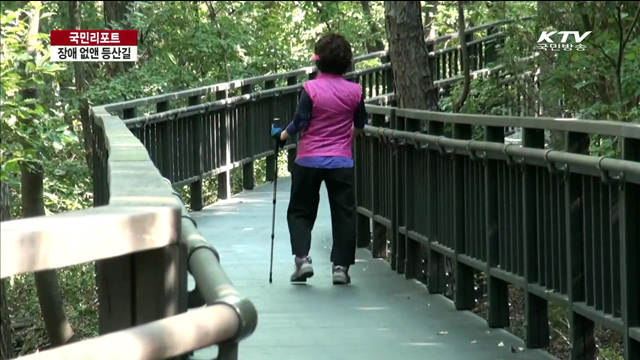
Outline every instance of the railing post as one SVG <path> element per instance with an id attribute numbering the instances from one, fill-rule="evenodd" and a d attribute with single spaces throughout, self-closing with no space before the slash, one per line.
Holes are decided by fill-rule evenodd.
<path id="1" fill-rule="evenodd" d="M 384 258 L 387 248 L 387 230 L 383 224 L 375 220 L 375 216 L 380 214 L 380 204 L 382 200 L 381 182 L 379 178 L 389 175 L 381 171 L 381 146 L 380 141 L 377 137 L 372 137 L 371 156 L 371 170 L 372 192 L 373 239 L 372 240 L 371 253 L 374 258 Z M 384 115 L 376 114 L 372 114 L 372 126 L 381 128 L 384 127 L 385 121 Z"/>
<path id="2" fill-rule="evenodd" d="M 169 181 L 173 182 L 173 159 L 171 158 L 172 154 L 172 145 L 173 138 L 171 132 L 171 121 L 164 121 L 157 125 L 160 132 L 160 159 L 158 163 L 158 167 L 163 177 L 167 178 Z M 156 104 L 156 112 L 161 113 L 169 110 L 169 101 L 164 101 Z"/>
<path id="3" fill-rule="evenodd" d="M 266 171 L 265 178 L 267 182 L 271 182 L 275 180 L 275 173 L 277 158 L 277 154 L 273 154 L 266 157 Z M 275 97 L 270 99 L 269 108 L 269 117 L 270 121 L 273 120 L 275 112 Z M 265 89 L 271 89 L 275 88 L 275 80 L 270 80 L 265 82 Z"/>
<path id="4" fill-rule="evenodd" d="M 230 165 L 230 146 L 229 121 L 227 109 L 224 109 L 220 115 L 220 135 L 219 137 L 220 141 L 216 150 L 221 152 L 221 167 L 226 167 Z M 217 175 L 218 185 L 218 199 L 223 200 L 228 199 L 231 195 L 231 190 L 230 169 L 227 169 Z M 216 92 L 216 100 L 222 100 L 227 98 L 228 90 L 220 90 Z"/>
<path id="5" fill-rule="evenodd" d="M 464 40 L 467 45 L 467 53 L 469 60 L 468 62 L 470 70 L 471 71 L 477 70 L 476 64 L 477 58 L 477 49 L 482 43 L 469 45 L 468 44 L 474 40 L 474 32 L 469 33 L 465 34 Z M 460 60 L 460 64 L 461 74 L 464 69 L 462 65 L 463 63 L 462 54 L 460 51 L 461 55 Z"/>
<path id="6" fill-rule="evenodd" d="M 94 115 L 90 116 L 93 131 L 92 150 L 93 150 L 92 159 L 92 175 L 94 191 L 93 207 L 108 205 L 109 194 L 107 161 L 108 151 L 106 147 L 104 129 L 98 126 Z"/>
<path id="7" fill-rule="evenodd" d="M 428 210 L 427 214 L 428 230 L 428 239 L 430 244 L 438 239 L 438 214 L 442 208 L 442 204 L 438 204 L 438 192 L 443 190 L 438 189 L 438 177 L 443 175 L 439 173 L 437 163 L 439 155 L 438 150 L 429 149 L 427 157 L 427 168 Z M 429 293 L 434 294 L 441 294 L 445 293 L 446 289 L 445 257 L 429 246 L 428 253 L 428 265 L 429 269 L 428 288 Z M 436 136 L 441 136 L 444 132 L 444 124 L 441 122 L 429 121 L 427 127 L 428 134 Z"/>
<path id="8" fill-rule="evenodd" d="M 489 308 L 487 323 L 490 328 L 500 328 L 509 326 L 509 318 L 508 285 L 505 281 L 490 275 L 492 268 L 497 268 L 500 263 L 499 259 L 500 243 L 499 210 L 498 193 L 499 191 L 497 183 L 499 175 L 498 168 L 501 160 L 487 159 L 485 167 L 485 209 L 486 235 L 485 244 L 487 252 L 487 292 Z M 504 127 L 498 127 L 486 126 L 485 141 L 504 143 Z"/>
<path id="9" fill-rule="evenodd" d="M 369 141 L 364 133 L 362 136 L 354 140 L 355 173 L 356 193 L 356 214 L 357 222 L 356 226 L 357 246 L 359 248 L 367 248 L 371 242 L 371 219 L 359 211 L 360 207 L 364 208 L 366 206 L 365 197 L 367 197 L 370 202 L 371 199 L 367 191 L 372 181 L 369 173 L 366 173 L 366 166 L 369 162 L 365 144 Z"/>
<path id="10" fill-rule="evenodd" d="M 433 81 L 441 80 L 440 71 L 436 71 L 440 68 L 439 62 L 441 57 L 429 55 L 427 56 L 429 68 Z M 427 54 L 429 54 L 435 51 L 435 41 L 429 38 L 426 43 Z"/>
<path id="11" fill-rule="evenodd" d="M 458 260 L 458 255 L 466 253 L 465 240 L 465 224 L 466 220 L 465 213 L 465 186 L 464 165 L 466 158 L 464 155 L 454 155 L 454 167 L 453 171 L 454 175 L 453 184 L 454 189 L 453 200 L 453 208 L 456 209 L 453 221 L 453 226 L 455 257 L 455 282 L 456 286 L 455 295 L 455 305 L 458 310 L 470 310 L 474 308 L 475 299 L 473 295 L 474 287 L 474 274 L 472 268 Z M 453 138 L 467 140 L 472 138 L 472 125 L 453 124 Z"/>
<path id="12" fill-rule="evenodd" d="M 399 243 L 399 227 L 401 216 L 399 212 L 401 209 L 401 201 L 399 195 L 400 194 L 398 185 L 401 180 L 399 170 L 397 141 L 391 137 L 387 143 L 387 147 L 386 151 L 389 155 L 383 162 L 387 160 L 389 172 L 385 175 L 388 177 L 388 184 L 389 188 L 384 190 L 390 192 L 390 204 L 387 205 L 389 209 L 390 228 L 388 230 L 388 239 L 391 244 L 390 268 L 400 274 L 404 273 L 404 251 L 405 242 Z M 398 129 L 398 122 L 395 109 L 391 109 L 389 116 L 389 128 L 394 129 Z"/>
<path id="13" fill-rule="evenodd" d="M 489 64 L 495 62 L 497 57 L 497 51 L 496 46 L 498 43 L 498 39 L 493 39 L 487 43 L 483 43 L 484 49 L 484 64 L 480 64 L 480 67 L 485 67 Z M 493 35 L 499 31 L 496 27 L 492 27 L 487 30 L 487 36 Z"/>
<path id="14" fill-rule="evenodd" d="M 391 67 L 389 68 L 384 70 L 385 77 L 385 83 L 384 92 L 387 94 L 394 93 L 395 89 L 394 82 L 394 78 L 392 69 Z M 381 59 L 381 63 L 384 64 L 391 63 L 391 60 L 389 55 L 387 54 Z M 396 102 L 395 98 L 390 106 L 395 106 L 395 100 Z"/>
<path id="15" fill-rule="evenodd" d="M 354 62 L 352 61 L 347 70 L 346 73 L 354 72 L 356 67 Z"/>
<path id="16" fill-rule="evenodd" d="M 189 176 L 198 176 L 199 178 L 190 185 L 190 206 L 193 211 L 200 211 L 203 207 L 203 181 L 201 177 L 204 172 L 203 161 L 203 139 L 202 118 L 198 113 L 190 117 L 190 123 L 192 132 L 191 137 L 193 156 L 192 160 L 193 162 L 192 167 L 193 173 L 189 174 Z M 200 104 L 200 96 L 193 96 L 188 98 L 188 106 L 192 106 Z"/>
<path id="17" fill-rule="evenodd" d="M 582 174 L 568 173 L 565 183 L 566 233 L 567 249 L 566 269 L 568 276 L 568 290 L 570 338 L 572 347 L 571 354 L 571 360 L 590 360 L 596 358 L 595 325 L 593 321 L 575 311 L 573 307 L 575 303 L 586 301 L 585 286 L 583 212 L 583 188 L 581 178 Z M 589 136 L 585 134 L 567 132 L 565 139 L 565 151 L 572 153 L 589 154 Z"/>
<path id="18" fill-rule="evenodd" d="M 219 352 L 218 356 L 215 360 L 238 360 L 238 355 L 239 345 L 236 341 L 232 343 L 226 343 L 219 345 Z"/>
<path id="19" fill-rule="evenodd" d="M 404 147 L 401 172 L 402 174 L 403 195 L 402 210 L 405 228 L 405 234 L 399 235 L 399 242 L 404 241 L 405 257 L 404 273 L 406 279 L 415 279 L 422 261 L 421 254 L 421 244 L 414 240 L 409 236 L 409 232 L 415 229 L 416 208 L 415 203 L 423 200 L 416 200 L 416 183 L 420 175 L 417 169 L 416 164 L 420 157 L 419 150 L 408 144 Z M 420 132 L 420 121 L 404 117 L 403 119 L 405 132 Z"/>
<path id="20" fill-rule="evenodd" d="M 291 174 L 297 155 L 297 142 L 299 138 L 299 133 L 295 137 L 291 138 L 290 142 L 295 142 L 296 146 L 288 149 L 288 159 L 287 157 L 288 170 Z M 297 106 L 298 100 L 297 102 L 298 96 L 294 94 L 293 100 L 291 103 L 290 115 L 291 113 L 294 117 Z M 292 86 L 297 84 L 298 80 L 297 76 L 292 76 L 287 78 L 287 85 Z M 285 119 L 289 121 L 293 119 Z"/>
<path id="21" fill-rule="evenodd" d="M 640 198 L 640 185 L 629 182 L 621 183 L 620 202 L 620 248 L 622 296 L 621 295 L 622 309 L 621 313 L 624 326 L 623 332 L 624 346 L 624 359 L 640 359 L 640 339 L 633 339 L 630 335 L 630 328 L 640 328 L 640 311 L 638 305 L 640 301 L 640 288 L 637 275 L 640 274 L 640 268 L 637 257 L 640 252 L 639 242 L 640 236 L 640 211 L 638 205 Z M 640 162 L 640 139 L 622 138 L 622 158 L 626 160 Z"/>
<path id="22" fill-rule="evenodd" d="M 246 154 L 251 158 L 247 163 L 243 164 L 243 188 L 247 190 L 251 190 L 255 188 L 254 165 L 254 143 L 256 143 L 256 139 L 254 139 L 253 126 L 254 119 L 253 118 L 253 102 L 247 102 L 246 107 L 245 116 L 244 120 L 246 132 L 245 144 L 246 148 Z M 250 94 L 252 91 L 252 85 L 244 85 L 240 88 L 243 95 Z"/>
<path id="23" fill-rule="evenodd" d="M 539 226 L 537 218 L 536 166 L 523 164 L 523 173 L 522 177 L 523 189 L 523 218 L 524 263 L 525 289 L 525 301 L 526 347 L 531 349 L 548 347 L 549 343 L 548 301 L 534 294 L 529 291 L 529 284 L 539 283 L 539 264 L 537 243 Z M 523 147 L 543 149 L 545 144 L 544 130 L 523 128 Z"/>
<path id="24" fill-rule="evenodd" d="M 393 205 L 391 210 L 392 214 L 391 218 L 392 232 L 392 268 L 399 274 L 404 274 L 406 266 L 406 237 L 399 232 L 400 227 L 406 224 L 406 219 L 404 211 L 404 202 L 405 198 L 400 185 L 405 183 L 404 162 L 404 152 L 405 148 L 400 146 L 396 139 L 391 139 L 392 146 L 391 151 L 391 171 L 390 175 L 391 179 L 392 194 L 391 196 Z M 395 109 L 391 109 L 390 118 L 391 129 L 404 131 L 404 118 L 398 119 Z"/>
<path id="25" fill-rule="evenodd" d="M 122 118 L 123 120 L 127 119 L 131 119 L 136 117 L 136 108 L 134 107 L 130 108 L 127 108 L 122 110 Z"/>

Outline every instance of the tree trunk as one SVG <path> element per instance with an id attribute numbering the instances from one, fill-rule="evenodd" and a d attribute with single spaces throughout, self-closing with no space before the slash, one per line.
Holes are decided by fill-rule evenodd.
<path id="1" fill-rule="evenodd" d="M 104 17 L 106 29 L 115 29 L 114 23 L 119 25 L 123 24 L 129 10 L 127 5 L 133 1 L 103 1 Z M 107 64 L 107 73 L 108 77 L 114 77 L 119 73 L 125 71 L 127 62 L 111 62 Z"/>
<path id="2" fill-rule="evenodd" d="M 438 92 L 434 85 L 428 61 L 428 53 L 425 43 L 420 6 L 420 2 L 414 1 L 384 1 L 385 11 L 385 23 L 389 45 L 389 52 L 391 60 L 395 89 L 396 100 L 399 107 L 437 111 L 439 110 L 438 99 Z"/>
<path id="3" fill-rule="evenodd" d="M 130 1 L 103 1 L 105 24 L 106 28 L 110 29 L 114 29 L 113 23 L 122 24 L 125 18 L 128 11 L 127 5 Z"/>
<path id="4" fill-rule="evenodd" d="M 6 290 L 6 283 L 7 279 L 0 280 L 0 335 L 1 339 L 0 344 L 0 360 L 11 359 L 14 357 L 13 344 L 13 340 L 11 322 L 8 306 Z M 11 196 L 9 185 L 5 182 L 0 182 L 0 221 L 7 221 L 11 219 L 10 202 L 10 194 Z"/>
<path id="5" fill-rule="evenodd" d="M 427 35 L 427 39 L 432 39 L 436 37 L 436 27 L 434 23 L 437 10 L 438 1 L 426 1 L 424 12 L 424 31 Z"/>
<path id="6" fill-rule="evenodd" d="M 82 126 L 83 140 L 85 151 L 85 157 L 89 168 L 91 171 L 93 167 L 92 160 L 92 145 L 93 141 L 88 102 L 84 97 L 86 82 L 84 68 L 84 63 L 80 62 L 74 62 L 74 68 L 76 92 L 78 97 L 80 100 L 80 118 Z M 81 30 L 81 5 L 80 1 L 69 1 L 69 6 L 70 28 L 76 30 Z"/>
<path id="7" fill-rule="evenodd" d="M 61 292 L 59 287 L 56 270 L 34 272 L 35 284 L 41 310 L 48 336 L 52 346 L 59 346 L 76 339 L 66 316 Z M 21 201 L 23 218 L 45 216 L 43 195 L 44 191 L 44 172 L 41 162 L 28 162 L 24 161 L 20 163 L 21 175 Z M 30 26 L 26 41 L 28 54 L 35 59 L 37 43 L 36 37 L 40 30 L 40 15 L 39 10 L 35 9 L 29 18 Z M 38 99 L 37 89 L 33 88 L 21 89 L 21 96 L 26 99 Z M 27 150 L 32 146 L 27 142 L 23 142 L 22 146 Z M 22 118 L 23 123 L 29 124 L 32 119 Z"/>
<path id="8" fill-rule="evenodd" d="M 384 44 L 380 39 L 380 35 L 381 31 L 378 26 L 376 22 L 373 18 L 371 14 L 370 5 L 370 1 L 360 1 L 363 10 L 363 14 L 369 26 L 370 34 L 373 39 L 373 44 L 369 41 L 366 42 L 367 53 L 375 52 L 384 50 Z"/>
<path id="9" fill-rule="evenodd" d="M 552 52 L 541 51 L 539 59 L 540 74 L 539 75 L 539 84 L 540 114 L 542 116 L 551 116 L 555 117 L 561 115 L 559 100 L 556 98 L 549 98 L 544 95 L 550 93 L 544 89 L 548 86 L 544 79 L 545 77 L 549 75 L 554 65 L 554 58 L 548 55 Z M 549 26 L 553 26 L 554 17 L 550 17 L 549 14 L 552 14 L 554 10 L 552 2 L 541 1 L 537 1 L 537 29 L 536 33 L 539 34 Z"/>
<path id="10" fill-rule="evenodd" d="M 13 343 L 13 337 L 11 323 L 11 319 L 9 313 L 6 290 L 6 285 L 7 279 L 0 280 L 0 335 L 1 339 L 0 344 L 0 360 L 6 360 L 14 358 Z"/>
<path id="11" fill-rule="evenodd" d="M 42 315 L 49 339 L 53 347 L 62 345 L 76 340 L 73 330 L 66 316 L 61 292 L 58 281 L 56 270 L 48 270 L 46 271 L 34 272 L 34 279 Z M 22 217 L 25 218 L 41 216 L 45 216 L 43 193 L 44 189 L 43 182 L 44 175 L 42 165 L 34 162 L 35 163 L 21 163 Z"/>
<path id="12" fill-rule="evenodd" d="M 464 8 L 463 1 L 458 1 L 458 37 L 460 41 L 461 51 L 461 56 L 464 78 L 463 88 L 461 94 L 454 104 L 453 109 L 453 113 L 458 113 L 463 106 L 468 96 L 470 89 L 470 80 L 469 58 L 465 35 L 466 23 L 465 25 Z"/>
<path id="13" fill-rule="evenodd" d="M 539 106 L 539 116 L 561 117 L 562 113 L 560 99 L 546 94 L 554 94 L 547 88 L 553 84 L 545 81 L 546 77 L 550 76 L 555 62 L 552 52 L 543 51 L 539 51 L 540 54 L 539 59 L 538 92 Z M 536 34 L 541 34 L 549 26 L 554 27 L 555 17 L 548 15 L 554 13 L 553 3 L 544 1 L 538 1 L 537 4 Z M 564 148 L 564 133 L 559 131 L 550 131 L 549 140 L 549 144 L 551 148 L 560 150 Z"/>

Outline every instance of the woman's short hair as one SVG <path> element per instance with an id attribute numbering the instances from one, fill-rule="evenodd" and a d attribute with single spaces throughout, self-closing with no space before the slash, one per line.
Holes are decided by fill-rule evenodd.
<path id="1" fill-rule="evenodd" d="M 319 71 L 323 73 L 327 73 L 343 75 L 348 71 L 352 63 L 353 54 L 352 53 L 351 44 L 346 40 L 344 36 L 337 34 L 332 33 L 325 35 L 316 42 L 315 47 L 315 53 L 316 65 Z"/>

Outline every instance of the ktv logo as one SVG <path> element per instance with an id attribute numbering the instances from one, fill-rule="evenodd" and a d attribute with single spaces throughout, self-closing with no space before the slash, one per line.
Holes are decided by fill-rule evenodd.
<path id="1" fill-rule="evenodd" d="M 558 51 L 562 50 L 567 51 L 572 51 L 574 47 L 577 51 L 584 51 L 587 47 L 581 44 L 584 39 L 593 31 L 588 31 L 582 34 L 577 31 L 543 31 L 537 41 L 538 49 L 546 50 L 550 49 L 553 51 Z M 558 34 L 563 36 L 557 44 L 551 36 Z M 574 41 L 570 43 L 568 41 L 570 36 L 573 36 Z"/>

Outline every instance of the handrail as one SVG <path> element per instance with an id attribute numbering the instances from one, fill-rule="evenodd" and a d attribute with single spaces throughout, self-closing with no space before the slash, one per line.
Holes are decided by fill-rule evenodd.
<path id="1" fill-rule="evenodd" d="M 180 216 L 177 208 L 165 207 L 132 207 L 105 206 L 49 216 L 42 216 L 15 220 L 0 223 L 3 238 L 0 242 L 1 272 L 1 279 L 24 273 L 55 269 L 168 246 L 176 241 L 178 236 L 175 226 Z"/>
<path id="2" fill-rule="evenodd" d="M 232 338 L 241 325 L 234 310 L 225 304 L 218 304 L 156 321 L 124 330 L 41 352 L 28 355 L 20 358 L 26 360 L 156 360 L 179 356 L 194 350 L 225 342 Z"/>
<path id="3" fill-rule="evenodd" d="M 213 101 L 166 111 L 149 115 L 145 115 L 123 120 L 125 125 L 131 125 L 143 123 L 146 124 L 151 124 L 171 119 L 189 116 L 204 111 L 216 110 L 239 105 L 248 102 L 260 99 L 282 95 L 296 92 L 302 88 L 303 84 L 299 84 L 287 86 L 264 90 Z M 353 71 L 345 74 L 344 77 L 348 79 L 365 73 L 382 70 L 389 68 L 391 64 L 386 64 L 362 70 Z M 107 105 L 103 107 L 107 111 L 114 111 L 118 109 L 112 105 Z"/>
<path id="4" fill-rule="evenodd" d="M 594 156 L 590 155 L 570 153 L 561 151 L 512 146 L 505 147 L 505 144 L 485 141 L 452 139 L 448 137 L 398 130 L 366 125 L 364 129 L 365 134 L 393 139 L 426 144 L 438 148 L 450 148 L 456 150 L 485 152 L 503 160 L 515 157 L 526 160 L 531 159 L 589 167 L 606 171 L 619 172 L 640 180 L 640 163 L 633 161 Z M 396 110 L 396 116 L 406 116 L 400 110 Z"/>
<path id="5" fill-rule="evenodd" d="M 187 245 L 188 268 L 195 281 L 197 291 L 208 306 L 222 303 L 232 306 L 235 310 L 240 322 L 240 326 L 232 340 L 237 341 L 244 339 L 253 333 L 257 325 L 257 311 L 251 302 L 243 297 L 233 286 L 220 264 L 220 259 L 217 250 L 207 242 L 197 229 L 197 225 L 189 213 L 178 193 L 174 189 L 172 193 L 181 205 L 182 218 L 180 239 Z M 167 184 L 171 187 L 171 182 L 164 178 Z"/>
<path id="6" fill-rule="evenodd" d="M 174 100 L 215 93 L 218 91 L 228 90 L 248 85 L 253 85 L 262 82 L 280 80 L 296 76 L 308 75 L 318 70 L 315 65 L 305 67 L 290 71 L 241 79 L 206 86 L 193 89 L 184 90 L 172 93 L 152 96 L 148 97 L 109 104 L 107 108 L 111 111 L 117 111 L 132 107 L 144 106 L 170 100 Z M 372 53 L 353 58 L 354 65 L 359 62 L 387 56 L 387 51 L 381 51 Z"/>
<path id="7" fill-rule="evenodd" d="M 501 127 L 520 127 L 524 128 L 574 132 L 579 133 L 589 133 L 610 136 L 621 136 L 627 138 L 635 138 L 640 139 L 640 124 L 600 120 L 589 120 L 573 118 L 563 118 L 541 117 L 483 115 L 471 114 L 437 112 L 433 111 L 390 107 L 371 104 L 366 104 L 365 107 L 370 114 L 387 114 L 391 111 L 395 111 L 398 116 L 416 120 L 444 122 L 454 124 L 479 125 Z"/>

